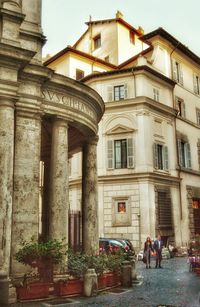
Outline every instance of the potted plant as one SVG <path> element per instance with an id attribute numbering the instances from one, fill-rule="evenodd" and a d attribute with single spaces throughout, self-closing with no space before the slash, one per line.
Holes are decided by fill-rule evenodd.
<path id="1" fill-rule="evenodd" d="M 83 292 L 83 276 L 87 270 L 88 268 L 88 263 L 87 256 L 81 253 L 74 253 L 70 250 L 68 250 L 67 255 L 68 255 L 67 262 L 67 270 L 68 276 L 67 278 L 58 280 L 54 285 L 55 293 L 59 296 L 69 295 L 82 294 Z"/>
<path id="2" fill-rule="evenodd" d="M 114 254 L 111 253 L 107 255 L 106 268 L 107 270 L 106 275 L 106 279 L 107 287 L 110 287 L 115 286 L 120 284 L 121 267 L 123 262 L 125 259 L 125 257 L 123 253 L 119 252 Z"/>
<path id="3" fill-rule="evenodd" d="M 38 280 L 30 280 L 29 275 L 25 274 L 23 281 L 21 285 L 16 287 L 18 299 L 24 299 L 41 298 L 49 296 L 49 289 L 50 285 L 53 281 L 53 270 L 55 265 L 62 265 L 65 258 L 66 252 L 66 246 L 63 241 L 55 240 L 49 240 L 45 242 L 36 242 L 32 241 L 28 242 L 23 242 L 22 247 L 18 251 L 15 256 L 16 260 L 22 264 L 31 266 L 33 268 L 37 268 L 38 274 Z"/>

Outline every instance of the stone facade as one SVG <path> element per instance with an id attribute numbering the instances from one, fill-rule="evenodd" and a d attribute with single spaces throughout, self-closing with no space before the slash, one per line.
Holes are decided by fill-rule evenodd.
<path id="1" fill-rule="evenodd" d="M 129 238 L 137 249 L 143 248 L 143 243 L 148 235 L 154 239 L 159 231 L 166 244 L 170 242 L 178 246 L 187 244 L 192 235 L 199 232 L 200 216 L 198 219 L 198 211 L 193 211 L 192 205 L 193 199 L 189 197 L 188 186 L 192 186 L 192 191 L 200 188 L 200 157 L 199 142 L 200 120 L 200 58 L 165 30 L 161 28 L 146 34 L 126 22 L 121 14 L 117 13 L 116 18 L 96 21 L 87 23 L 88 29 L 72 47 L 64 49 L 46 61 L 45 65 L 54 69 L 62 74 L 75 78 L 77 69 L 81 69 L 83 77 L 81 81 L 97 91 L 105 101 L 105 113 L 99 124 L 99 140 L 97 148 L 98 176 L 98 187 L 99 236 L 120 237 Z M 77 170 L 82 158 L 80 154 L 74 154 L 71 160 L 72 169 L 69 183 L 70 187 L 70 207 L 79 208 L 82 172 Z M 200 199 L 197 195 L 195 205 L 200 207 Z M 94 45 L 98 37 L 98 46 Z M 164 204 L 168 207 L 167 213 Z"/>
<path id="2" fill-rule="evenodd" d="M 15 261 L 14 256 L 22 241 L 28 241 L 32 239 L 38 240 L 39 236 L 43 238 L 62 239 L 68 240 L 69 177 L 68 158 L 75 152 L 81 152 L 88 144 L 88 139 L 97 138 L 98 124 L 104 112 L 104 104 L 102 98 L 92 89 L 68 78 L 57 74 L 50 69 L 42 65 L 41 54 L 42 46 L 45 41 L 41 28 L 41 0 L 16 0 L 14 1 L 0 1 L 1 26 L 0 45 L 0 160 L 0 269 L 13 276 L 22 275 L 26 268 Z M 89 230 L 93 229 L 95 216 L 95 234 L 98 228 L 97 217 L 97 191 L 95 142 L 85 154 L 84 167 L 90 171 L 85 173 L 83 184 L 87 187 L 90 181 L 93 188 L 82 196 L 83 203 L 87 206 L 86 210 L 91 209 L 93 214 L 85 216 L 84 236 L 90 238 Z M 86 251 L 90 249 L 97 249 L 98 243 L 98 237 L 94 235 L 92 240 L 87 240 Z M 42 169 L 44 176 L 40 173 Z"/>

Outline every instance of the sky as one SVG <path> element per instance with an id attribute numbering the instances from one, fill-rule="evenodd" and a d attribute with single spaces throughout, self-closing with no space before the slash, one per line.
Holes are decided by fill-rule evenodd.
<path id="1" fill-rule="evenodd" d="M 146 33 L 150 32 L 160 27 L 162 27 L 177 39 L 200 57 L 200 0 L 114 0 L 42 0 L 42 24 L 43 32 L 48 40 L 43 48 L 43 57 L 48 54 L 52 55 L 60 51 L 68 45 L 73 45 L 84 32 L 87 28 L 85 22 L 89 21 L 89 16 L 94 20 L 115 18 L 117 10 L 122 12 L 125 20 L 135 28 L 142 27 Z"/>

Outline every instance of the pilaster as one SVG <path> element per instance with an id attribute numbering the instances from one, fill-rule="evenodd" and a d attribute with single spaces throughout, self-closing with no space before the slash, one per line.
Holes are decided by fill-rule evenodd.
<path id="1" fill-rule="evenodd" d="M 14 101 L 4 97 L 0 97 L 0 270 L 2 270 L 9 274 L 10 258 L 11 236 L 11 225 L 12 211 L 13 177 L 13 165 L 14 143 Z"/>

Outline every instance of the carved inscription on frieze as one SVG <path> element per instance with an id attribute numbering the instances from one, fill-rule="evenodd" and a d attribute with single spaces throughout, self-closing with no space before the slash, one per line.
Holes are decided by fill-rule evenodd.
<path id="1" fill-rule="evenodd" d="M 42 98 L 47 101 L 52 102 L 66 106 L 75 110 L 76 112 L 77 110 L 85 114 L 95 120 L 96 120 L 96 115 L 94 111 L 88 106 L 83 102 L 77 98 L 69 96 L 64 95 L 57 92 L 52 91 L 45 89 L 44 88 L 41 92 Z"/>

